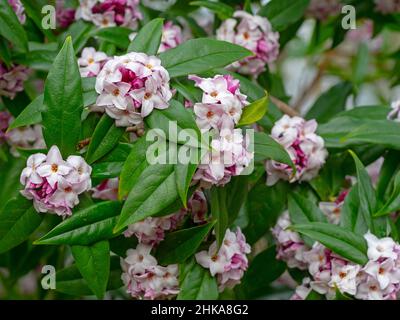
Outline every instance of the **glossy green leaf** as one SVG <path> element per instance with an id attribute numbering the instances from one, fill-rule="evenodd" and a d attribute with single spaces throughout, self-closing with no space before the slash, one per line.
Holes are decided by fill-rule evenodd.
<path id="1" fill-rule="evenodd" d="M 92 290 L 88 287 L 87 282 L 83 279 L 81 274 L 76 265 L 75 264 L 61 270 L 56 273 L 56 286 L 55 290 L 62 293 L 73 296 L 88 296 L 93 295 Z M 107 290 L 115 290 L 121 288 L 123 285 L 121 278 L 121 272 L 120 261 L 119 257 L 113 256 L 115 257 L 111 257 L 110 268 L 110 273 L 108 282 L 107 286 Z"/>
<path id="2" fill-rule="evenodd" d="M 118 232 L 128 225 L 142 220 L 150 216 L 156 215 L 164 209 L 173 204 L 179 197 L 176 188 L 174 165 L 168 164 L 163 165 L 155 164 L 146 167 L 138 176 L 126 200 L 116 226 L 113 232 Z"/>
<path id="3" fill-rule="evenodd" d="M 395 212 L 400 209 L 400 170 L 396 175 L 394 181 L 393 190 L 391 195 L 387 202 L 383 205 L 383 207 L 379 209 L 377 213 L 374 214 L 375 217 L 389 214 Z"/>
<path id="4" fill-rule="evenodd" d="M 114 120 L 106 114 L 104 114 L 97 125 L 91 139 L 86 156 L 86 161 L 90 164 L 96 161 L 102 157 L 114 148 L 118 143 L 125 131 L 125 128 L 121 127 L 117 127 Z"/>
<path id="5" fill-rule="evenodd" d="M 196 252 L 198 248 L 212 228 L 215 223 L 209 223 L 200 226 L 184 229 L 167 234 L 164 241 L 161 242 L 157 248 L 156 258 L 160 265 L 167 265 L 175 263 L 182 263 Z"/>
<path id="6" fill-rule="evenodd" d="M 211 212 L 212 218 L 216 221 L 215 228 L 215 234 L 218 245 L 218 247 L 221 245 L 225 235 L 226 230 L 229 226 L 229 213 L 227 209 L 226 198 L 227 200 L 227 193 L 225 188 L 219 187 L 213 187 L 210 191 L 211 201 L 210 199 L 211 205 Z"/>
<path id="7" fill-rule="evenodd" d="M 115 45 L 117 47 L 121 49 L 126 50 L 130 44 L 129 35 L 133 32 L 132 29 L 127 28 L 119 26 L 120 27 L 113 27 L 101 28 L 97 30 L 94 31 L 93 34 L 96 38 L 103 40 Z"/>
<path id="8" fill-rule="evenodd" d="M 255 256 L 241 281 L 240 285 L 234 291 L 240 291 L 240 295 L 244 295 L 244 299 L 252 299 L 262 297 L 266 290 L 268 290 L 271 283 L 280 277 L 286 269 L 286 264 L 282 261 L 276 259 L 276 246 L 272 246 Z"/>
<path id="9" fill-rule="evenodd" d="M 71 249 L 76 265 L 87 284 L 92 291 L 99 299 L 103 298 L 106 290 L 109 277 L 110 267 L 110 250 L 108 241 L 104 240 L 96 243 L 90 246 L 80 246 L 76 245 L 71 247 Z"/>
<path id="10" fill-rule="evenodd" d="M 162 33 L 163 23 L 164 20 L 161 18 L 156 18 L 148 23 L 142 27 L 128 47 L 128 52 L 141 52 L 145 53 L 149 55 L 156 55 L 158 51 L 160 45 Z"/>
<path id="11" fill-rule="evenodd" d="M 265 97 L 262 98 L 244 107 L 240 120 L 238 124 L 240 126 L 252 124 L 258 121 L 266 114 L 268 105 L 268 94 L 266 93 Z"/>
<path id="12" fill-rule="evenodd" d="M 364 266 L 368 260 L 367 254 L 367 244 L 363 237 L 352 232 L 335 225 L 319 222 L 310 222 L 312 223 L 295 225 L 291 226 L 291 229 L 309 237 L 315 241 L 319 242 L 344 258 Z"/>
<path id="13" fill-rule="evenodd" d="M 15 13 L 9 4 L 7 0 L 0 0 L 0 34 L 6 39 L 13 43 L 18 50 L 24 52 L 28 51 L 28 42 L 26 34 Z"/>
<path id="14" fill-rule="evenodd" d="M 180 287 L 180 291 L 177 297 L 178 300 L 216 300 L 219 296 L 216 278 L 212 277 L 211 276 L 208 270 L 203 268 L 195 262 L 195 259 L 191 259 L 184 263 L 179 266 L 180 272 L 179 279 Z"/>
<path id="15" fill-rule="evenodd" d="M 114 202 L 109 201 L 105 202 L 101 202 L 74 213 L 70 218 L 65 220 L 59 224 L 53 229 L 41 238 L 35 241 L 35 244 L 58 245 L 66 244 L 73 245 L 90 245 L 99 241 L 114 237 L 113 230 L 122 206 L 119 202 Z"/>
<path id="16" fill-rule="evenodd" d="M 266 16 L 271 23 L 273 28 L 277 31 L 281 31 L 286 29 L 290 25 L 296 22 L 301 19 L 303 15 L 309 4 L 310 0 L 270 0 L 265 6 L 261 8 L 257 15 Z"/>
<path id="17" fill-rule="evenodd" d="M 340 225 L 344 228 L 356 233 L 356 234 L 363 235 L 368 231 L 368 227 L 363 214 L 362 209 L 360 206 L 360 199 L 358 195 L 358 183 L 352 187 L 350 191 L 346 197 L 341 209 L 340 220 Z"/>
<path id="18" fill-rule="evenodd" d="M 175 165 L 175 173 L 176 187 L 180 198 L 185 207 L 186 207 L 188 195 L 189 188 L 193 177 L 198 165 L 195 163 L 191 163 L 185 164 L 179 163 Z"/>
<path id="19" fill-rule="evenodd" d="M 175 77 L 201 73 L 220 67 L 223 67 L 233 62 L 252 55 L 253 53 L 244 48 L 227 42 L 215 40 L 207 38 L 201 38 L 189 40 L 174 48 L 160 54 L 160 58 L 164 67 L 166 68 L 169 73 L 170 77 Z"/>
<path id="20" fill-rule="evenodd" d="M 24 198 L 24 197 L 20 195 L 15 198 L 8 201 L 0 213 L 0 253 L 3 253 L 20 244 L 28 238 L 40 225 L 44 216 L 33 208 L 32 201 Z"/>
<path id="21" fill-rule="evenodd" d="M 81 79 L 70 36 L 66 40 L 60 52 L 57 56 L 49 73 L 45 84 L 44 99 L 46 110 L 42 112 L 43 126 L 43 133 L 46 143 L 49 148 L 54 145 L 57 145 L 64 156 L 72 154 L 76 151 L 76 146 L 79 140 L 81 124 L 81 115 L 83 108 L 83 101 Z"/>

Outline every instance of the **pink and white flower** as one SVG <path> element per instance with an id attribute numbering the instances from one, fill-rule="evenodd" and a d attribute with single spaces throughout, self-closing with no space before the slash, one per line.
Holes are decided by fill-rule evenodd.
<path id="1" fill-rule="evenodd" d="M 273 160 L 268 160 L 265 166 L 267 173 L 267 185 L 273 185 L 280 179 L 286 180 L 290 182 L 301 181 L 308 181 L 315 177 L 323 165 L 328 154 L 324 146 L 324 140 L 319 136 L 315 132 L 317 128 L 317 124 L 315 120 L 306 121 L 299 117 L 291 117 L 284 115 L 280 120 L 275 123 L 271 133 L 272 137 L 285 148 L 295 165 L 297 170 L 295 175 L 290 165 L 277 162 Z"/>
<path id="2" fill-rule="evenodd" d="M 24 24 L 26 20 L 25 10 L 23 5 L 21 1 L 19 0 L 8 0 L 8 2 L 15 13 L 16 14 L 18 19 L 21 24 Z"/>
<path id="3" fill-rule="evenodd" d="M 166 299 L 174 297 L 179 293 L 178 270 L 177 264 L 169 265 L 165 267 L 158 265 L 157 261 L 151 254 L 152 247 L 150 245 L 140 244 L 134 249 L 129 249 L 127 252 L 127 256 L 125 259 L 121 259 L 121 265 L 123 272 L 121 277 L 123 282 L 127 289 L 128 294 L 137 299 Z"/>
<path id="4" fill-rule="evenodd" d="M 124 233 L 125 237 L 130 237 L 135 235 L 140 243 L 155 246 L 163 240 L 165 236 L 165 232 L 175 230 L 183 219 L 186 214 L 186 210 L 180 210 L 179 212 L 169 215 L 162 217 L 149 217 L 141 221 L 135 223 L 128 226 L 128 229 Z"/>
<path id="5" fill-rule="evenodd" d="M 216 34 L 218 40 L 222 40 L 243 46 L 254 53 L 254 56 L 246 58 L 242 61 L 236 62 L 231 65 L 232 69 L 244 74 L 256 76 L 264 71 L 266 65 L 275 61 L 279 54 L 279 32 L 273 32 L 270 22 L 266 18 L 255 15 L 252 15 L 244 11 L 236 11 L 232 18 L 225 20 L 221 25 Z"/>
<path id="6" fill-rule="evenodd" d="M 192 197 L 188 200 L 188 211 L 191 213 L 194 223 L 203 223 L 207 222 L 208 217 L 207 216 L 208 207 L 207 200 L 203 192 L 199 190 L 198 190 L 193 193 Z"/>
<path id="7" fill-rule="evenodd" d="M 321 202 L 319 203 L 319 207 L 323 213 L 324 213 L 327 218 L 328 222 L 337 225 L 340 223 L 340 220 L 342 208 L 344 201 L 349 191 L 350 190 L 343 190 L 333 202 Z"/>
<path id="8" fill-rule="evenodd" d="M 117 200 L 118 198 L 119 178 L 118 177 L 114 178 L 107 179 L 103 181 L 98 185 L 94 188 L 92 190 L 93 192 L 91 197 L 103 200 Z"/>
<path id="9" fill-rule="evenodd" d="M 239 283 L 248 266 L 247 254 L 251 253 L 251 249 L 239 227 L 238 227 L 235 233 L 227 229 L 221 247 L 218 249 L 216 241 L 211 244 L 208 251 L 200 251 L 195 256 L 197 262 L 205 268 L 209 269 L 212 276 L 217 276 L 220 293 L 226 289 L 224 288 L 232 288 Z"/>
<path id="10" fill-rule="evenodd" d="M 136 29 L 138 25 L 138 21 L 142 19 L 142 15 L 138 8 L 139 0 L 79 0 L 80 4 L 75 14 L 75 18 L 90 21 L 99 27 L 106 27 L 121 26 Z"/>
<path id="11" fill-rule="evenodd" d="M 81 56 L 78 60 L 79 69 L 82 77 L 94 77 L 98 75 L 102 67 L 105 63 L 108 58 L 106 54 L 100 51 L 96 51 L 96 49 L 92 47 L 87 47 L 82 50 Z"/>
<path id="12" fill-rule="evenodd" d="M 170 99 L 172 98 L 172 92 L 169 86 L 169 75 L 165 68 L 161 67 L 161 62 L 156 56 L 148 56 L 143 53 L 136 53 L 132 52 L 122 56 L 117 56 L 106 62 L 97 76 L 95 88 L 99 95 L 96 102 L 96 106 L 103 107 L 107 113 L 116 120 L 117 126 L 124 126 L 137 125 L 141 123 L 144 117 L 150 114 L 154 108 L 161 109 L 168 108 Z"/>
<path id="13" fill-rule="evenodd" d="M 28 69 L 21 65 L 15 65 L 8 67 L 0 62 L 0 96 L 4 96 L 9 98 L 14 99 L 17 93 L 24 90 L 23 85 L 24 81 L 28 80 Z"/>
<path id="14" fill-rule="evenodd" d="M 51 212 L 64 217 L 72 215 L 72 208 L 79 203 L 78 195 L 90 189 L 91 185 L 90 175 L 91 173 L 91 168 L 80 156 L 71 156 L 64 162 L 57 146 L 52 146 L 47 155 L 40 153 L 34 154 L 29 157 L 27 161 L 27 167 L 21 172 L 20 182 L 26 187 L 20 193 L 27 198 L 33 200 L 35 209 L 39 212 Z"/>
<path id="15" fill-rule="evenodd" d="M 57 0 L 56 3 L 56 19 L 59 26 L 63 29 L 65 29 L 69 27 L 75 20 L 75 16 L 76 12 L 75 8 L 64 7 L 64 1 L 62 0 Z"/>
<path id="16" fill-rule="evenodd" d="M 312 17 L 318 20 L 324 21 L 330 18 L 331 17 L 339 15 L 341 10 L 341 6 L 340 0 L 311 0 L 311 4 L 310 2 L 308 9 L 307 7 L 307 14 Z"/>
<path id="17" fill-rule="evenodd" d="M 398 122 L 400 122 L 400 100 L 397 100 L 393 102 L 392 101 L 391 108 L 392 109 L 388 115 L 388 120 L 392 120 Z"/>

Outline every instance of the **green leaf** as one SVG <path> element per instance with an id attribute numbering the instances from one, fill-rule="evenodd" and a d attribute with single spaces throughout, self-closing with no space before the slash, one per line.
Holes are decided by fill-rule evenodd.
<path id="1" fill-rule="evenodd" d="M 171 83 L 171 86 L 186 99 L 192 102 L 196 102 L 201 101 L 202 95 L 202 90 L 194 86 L 190 81 L 184 80 L 173 79 Z"/>
<path id="2" fill-rule="evenodd" d="M 93 35 L 97 38 L 101 40 L 103 40 L 115 45 L 117 47 L 121 49 L 126 50 L 130 44 L 129 35 L 133 32 L 132 29 L 126 28 L 119 26 L 117 27 L 111 27 L 94 30 Z"/>
<path id="3" fill-rule="evenodd" d="M 381 145 L 391 149 L 400 150 L 400 123 L 392 121 L 385 120 L 381 121 L 373 121 L 369 123 L 367 122 L 352 131 L 342 138 L 340 142 L 345 146 L 349 147 L 348 146 L 364 144 L 372 144 Z"/>
<path id="4" fill-rule="evenodd" d="M 97 125 L 93 133 L 88 149 L 86 156 L 86 161 L 90 164 L 96 161 L 112 150 L 118 143 L 125 131 L 125 128 L 115 126 L 115 121 L 106 114 L 104 114 Z"/>
<path id="5" fill-rule="evenodd" d="M 302 18 L 306 9 L 307 9 L 310 0 L 272 0 L 262 7 L 258 13 L 258 15 L 263 16 L 268 18 L 273 28 L 277 31 L 282 31 L 286 29 L 289 25 L 293 24 Z"/>
<path id="6" fill-rule="evenodd" d="M 361 84 L 364 80 L 366 76 L 368 71 L 369 61 L 369 49 L 368 44 L 364 42 L 359 45 L 357 54 L 356 58 L 356 62 L 353 69 L 352 78 L 353 83 L 357 86 Z"/>
<path id="7" fill-rule="evenodd" d="M 187 203 L 187 198 L 190 185 L 192 181 L 192 179 L 197 168 L 197 164 L 195 163 L 191 163 L 185 164 L 179 163 L 175 165 L 175 173 L 176 187 L 180 198 L 185 207 L 186 207 Z"/>
<path id="8" fill-rule="evenodd" d="M 1 35 L 15 45 L 15 48 L 23 52 L 28 52 L 28 42 L 26 34 L 15 13 L 9 4 L 7 0 L 0 0 L 0 35 Z"/>
<path id="9" fill-rule="evenodd" d="M 291 220 L 293 224 L 304 224 L 310 222 L 326 222 L 325 216 L 321 210 L 310 200 L 297 193 L 293 192 L 288 196 L 288 208 Z M 313 245 L 314 241 L 310 240 L 311 239 L 304 238 L 304 240 L 309 246 Z"/>
<path id="10" fill-rule="evenodd" d="M 364 218 L 363 212 L 360 206 L 360 199 L 358 195 L 358 183 L 352 187 L 350 191 L 346 197 L 341 210 L 340 219 L 340 224 L 342 227 L 360 235 L 364 235 L 368 231 L 368 227 Z"/>
<path id="11" fill-rule="evenodd" d="M 363 164 L 354 152 L 350 150 L 349 152 L 353 158 L 355 163 L 357 175 L 357 180 L 358 196 L 360 200 L 360 210 L 366 223 L 368 227 L 373 233 L 375 229 L 372 216 L 374 212 L 376 205 L 376 197 L 375 192 L 372 185 L 371 179 Z"/>
<path id="12" fill-rule="evenodd" d="M 267 91 L 265 97 L 262 98 L 246 106 L 243 110 L 240 120 L 238 124 L 240 126 L 252 124 L 258 121 L 263 118 L 267 111 L 268 103 L 268 94 Z"/>
<path id="13" fill-rule="evenodd" d="M 327 91 L 320 96 L 308 112 L 305 119 L 316 119 L 319 123 L 324 123 L 340 112 L 345 110 L 346 102 L 347 98 L 352 91 L 352 87 L 351 83 L 345 82 L 336 85 L 332 87 Z"/>
<path id="14" fill-rule="evenodd" d="M 281 276 L 286 269 L 286 264 L 282 261 L 276 259 L 276 246 L 272 246 L 255 256 L 241 281 L 240 285 L 234 289 L 236 291 L 240 291 L 241 296 L 243 294 L 245 299 L 253 299 L 261 297 L 266 293 L 264 292 L 270 288 L 270 284 Z"/>
<path id="15" fill-rule="evenodd" d="M 175 263 L 182 263 L 191 256 L 196 253 L 198 248 L 212 228 L 215 222 L 191 228 L 184 229 L 167 234 L 164 241 L 161 242 L 157 248 L 156 257 L 159 264 L 163 265 L 167 265 Z"/>
<path id="16" fill-rule="evenodd" d="M 265 133 L 261 132 L 257 132 L 254 134 L 255 152 L 256 160 L 261 161 L 266 159 L 270 159 L 274 160 L 278 162 L 287 164 L 292 167 L 293 170 L 297 170 L 296 169 L 289 155 L 283 147 L 271 137 Z"/>
<path id="17" fill-rule="evenodd" d="M 19 196 L 8 201 L 0 213 L 0 253 L 3 253 L 20 244 L 24 241 L 38 228 L 42 221 L 44 215 L 39 213 L 33 208 L 32 201 L 24 198 L 21 194 Z"/>
<path id="18" fill-rule="evenodd" d="M 207 1 L 192 1 L 194 2 L 190 2 L 190 5 L 202 7 L 206 8 L 216 13 L 219 18 L 219 19 L 224 20 L 229 18 L 232 17 L 233 13 L 234 13 L 234 9 L 230 6 L 221 2 Z"/>
<path id="19" fill-rule="evenodd" d="M 142 220 L 150 216 L 154 216 L 174 203 L 179 198 L 176 188 L 174 165 L 168 164 L 163 165 L 159 164 L 155 164 L 146 167 L 137 178 L 127 198 L 116 226 L 113 232 L 118 232 L 128 225 Z"/>
<path id="20" fill-rule="evenodd" d="M 110 250 L 108 241 L 101 241 L 90 246 L 72 246 L 71 249 L 77 267 L 85 280 L 86 280 L 87 284 L 92 291 L 99 299 L 103 298 L 106 290 L 109 277 L 110 265 Z"/>
<path id="21" fill-rule="evenodd" d="M 345 258 L 358 264 L 363 265 L 368 262 L 367 251 L 367 244 L 363 237 L 352 232 L 335 225 L 319 222 L 310 222 L 312 223 L 295 225 L 290 228 L 319 242 L 334 252 Z"/>
<path id="22" fill-rule="evenodd" d="M 226 230 L 229 226 L 229 213 L 227 209 L 226 202 L 227 196 L 226 189 L 221 187 L 214 187 L 210 190 L 211 200 L 211 212 L 212 218 L 216 221 L 215 228 L 215 233 L 217 242 L 219 247 L 222 243 L 225 235 Z"/>
<path id="23" fill-rule="evenodd" d="M 27 105 L 17 117 L 10 125 L 8 130 L 10 130 L 19 127 L 31 125 L 40 123 L 42 120 L 41 112 L 46 110 L 43 100 L 43 94 L 36 97 L 31 103 Z M 95 78 L 82 78 L 82 87 L 84 103 L 84 107 L 94 104 L 97 98 L 97 94 L 94 88 Z"/>
<path id="24" fill-rule="evenodd" d="M 56 291 L 76 297 L 79 296 L 89 296 L 93 294 L 91 289 L 88 286 L 87 282 L 83 279 L 81 274 L 76 265 L 75 264 L 61 270 L 56 273 Z M 107 288 L 107 290 L 115 290 L 121 288 L 123 285 L 121 278 L 121 270 L 120 261 L 119 257 L 113 256 L 115 257 L 111 257 L 110 268 L 110 273 Z"/>
<path id="25" fill-rule="evenodd" d="M 146 158 L 146 150 L 150 144 L 144 136 L 135 142 L 127 158 L 123 165 L 120 177 L 119 186 L 119 198 L 122 199 L 127 196 L 135 184 L 139 182 L 139 177 L 142 173 L 149 165 Z"/>
<path id="26" fill-rule="evenodd" d="M 374 217 L 377 217 L 389 214 L 395 212 L 400 209 L 400 171 L 395 175 L 393 190 L 391 195 L 387 202 L 383 205 L 383 207 L 379 209 L 377 213 L 374 214 Z"/>
<path id="27" fill-rule="evenodd" d="M 398 160 L 400 157 L 400 151 L 389 151 L 386 155 L 380 171 L 379 178 L 377 183 L 376 190 L 377 197 L 382 203 L 385 202 L 386 196 L 389 196 L 389 191 L 391 191 L 389 188 L 394 180 L 393 173 L 400 169 L 400 164 Z"/>
<path id="28" fill-rule="evenodd" d="M 105 202 L 101 202 L 74 213 L 70 218 L 65 220 L 59 224 L 53 229 L 41 238 L 35 241 L 34 244 L 57 245 L 67 244 L 72 245 L 90 245 L 99 241 L 115 237 L 113 230 L 122 206 L 119 202 L 114 202 L 109 201 Z"/>
<path id="29" fill-rule="evenodd" d="M 73 42 L 72 43 L 76 53 L 82 50 L 85 46 L 87 42 L 90 38 L 92 33 L 95 28 L 94 24 L 92 23 L 87 22 L 82 19 L 77 21 L 70 25 L 67 31 L 65 32 L 64 37 L 69 36 L 71 36 Z M 62 38 L 62 42 L 66 40 Z"/>
<path id="30" fill-rule="evenodd" d="M 54 145 L 57 145 L 64 156 L 72 154 L 76 151 L 76 146 L 79 140 L 81 124 L 81 115 L 83 108 L 83 101 L 81 79 L 72 44 L 71 38 L 68 36 L 60 52 L 57 56 L 46 80 L 44 95 L 44 103 L 47 109 L 42 113 L 43 123 L 43 133 L 46 143 L 49 148 Z"/>
<path id="31" fill-rule="evenodd" d="M 166 68 L 169 73 L 170 77 L 174 77 L 185 76 L 191 74 L 196 74 L 205 72 L 212 69 L 225 66 L 231 63 L 242 59 L 253 54 L 252 52 L 242 47 L 223 41 L 206 38 L 200 38 L 189 40 L 174 48 L 160 54 L 160 58 L 164 67 Z"/>
<path id="32" fill-rule="evenodd" d="M 160 44 L 162 35 L 163 23 L 164 19 L 160 18 L 156 18 L 148 23 L 140 29 L 136 36 L 130 44 L 128 48 L 128 52 L 141 52 L 145 53 L 149 55 L 156 55 L 158 51 Z"/>
<path id="33" fill-rule="evenodd" d="M 180 286 L 180 291 L 177 297 L 178 300 L 217 300 L 219 295 L 216 279 L 210 275 L 209 271 L 203 268 L 195 262 L 195 259 L 192 259 L 184 263 L 179 266 L 180 272 L 179 280 Z"/>
<path id="34" fill-rule="evenodd" d="M 192 113 L 179 102 L 175 100 L 171 100 L 169 103 L 169 107 L 163 110 L 154 109 L 150 115 L 146 117 L 145 122 L 149 128 L 158 129 L 164 133 L 166 139 L 188 146 L 198 147 L 198 142 L 200 139 L 201 135 Z M 176 121 L 177 131 L 171 135 L 170 132 L 171 123 Z"/>
<path id="35" fill-rule="evenodd" d="M 16 197 L 19 193 L 20 189 L 22 189 L 22 186 L 20 182 L 20 176 L 21 172 L 26 165 L 26 160 L 23 158 L 15 158 L 10 155 L 5 161 L 0 161 L 0 183 L 1 187 L 0 198 L 0 211 L 10 199 Z M 6 157 L 8 155 L 3 155 Z"/>
<path id="36" fill-rule="evenodd" d="M 248 176 L 244 175 L 240 175 L 238 176 L 232 177 L 230 182 L 223 187 L 226 189 L 226 203 L 227 211 L 229 214 L 229 220 L 228 224 L 231 225 L 235 221 L 238 216 L 241 209 L 246 199 L 248 193 L 249 187 L 249 180 Z"/>

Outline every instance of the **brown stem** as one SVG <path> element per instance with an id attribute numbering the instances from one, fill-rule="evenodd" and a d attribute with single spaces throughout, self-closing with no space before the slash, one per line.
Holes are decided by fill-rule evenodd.
<path id="1" fill-rule="evenodd" d="M 270 95 L 270 100 L 284 113 L 290 116 L 299 116 L 299 113 L 284 102 L 275 97 Z"/>

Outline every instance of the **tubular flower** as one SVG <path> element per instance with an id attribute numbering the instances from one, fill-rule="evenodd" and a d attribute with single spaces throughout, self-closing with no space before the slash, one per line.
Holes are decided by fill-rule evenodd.
<path id="1" fill-rule="evenodd" d="M 157 261 L 150 253 L 152 248 L 150 245 L 140 244 L 134 249 L 129 249 L 127 252 L 127 256 L 125 259 L 121 259 L 121 266 L 123 271 L 122 280 L 127 289 L 127 293 L 131 295 L 133 298 L 150 300 L 159 299 L 166 299 L 174 297 L 179 293 L 178 270 L 178 265 L 174 264 L 165 267 L 158 265 Z"/>
<path id="2" fill-rule="evenodd" d="M 236 11 L 232 18 L 225 20 L 217 31 L 216 35 L 217 39 L 233 43 L 244 47 L 253 52 L 254 56 L 246 58 L 243 60 L 232 64 L 231 68 L 243 74 L 256 76 L 264 71 L 266 65 L 275 61 L 279 54 L 279 32 L 273 32 L 270 22 L 266 18 L 255 15 L 252 15 L 244 11 Z"/>
<path id="3" fill-rule="evenodd" d="M 19 0 L 8 0 L 8 2 L 18 18 L 18 19 L 21 24 L 24 24 L 26 20 L 25 10 L 23 5 L 21 1 Z"/>
<path id="4" fill-rule="evenodd" d="M 137 28 L 138 21 L 142 19 L 142 15 L 138 9 L 139 0 L 79 0 L 80 4 L 75 14 L 75 18 L 90 21 L 98 27 L 106 27 L 121 26 L 133 29 Z"/>
<path id="5" fill-rule="evenodd" d="M 240 283 L 240 280 L 247 269 L 248 265 L 247 254 L 251 253 L 251 249 L 239 227 L 238 227 L 235 233 L 227 229 L 221 246 L 218 251 L 217 242 L 213 242 L 208 251 L 204 251 L 198 252 L 195 256 L 197 262 L 205 268 L 209 269 L 212 276 L 217 276 L 218 283 L 220 292 L 224 291 L 225 288 L 231 288 Z"/>
<path id="6" fill-rule="evenodd" d="M 20 177 L 20 181 L 25 187 L 20 193 L 27 198 L 32 200 L 36 211 L 41 212 L 50 212 L 64 217 L 72 215 L 72 208 L 79 203 L 78 195 L 90 189 L 91 185 L 90 173 L 92 169 L 81 156 L 69 156 L 66 161 L 63 160 L 60 152 L 57 146 L 52 146 L 47 155 L 41 153 L 37 153 L 30 156 L 27 161 L 27 166 L 23 170 Z"/>
<path id="7" fill-rule="evenodd" d="M 323 139 L 315 133 L 318 123 L 314 120 L 306 121 L 299 117 L 290 117 L 285 115 L 278 121 L 277 121 L 272 129 L 271 136 L 286 149 L 296 167 L 296 174 L 294 174 L 292 169 L 289 165 L 270 160 L 267 161 L 265 166 L 267 173 L 267 185 L 273 185 L 280 179 L 286 180 L 290 182 L 301 181 L 308 181 L 315 177 L 324 163 L 328 154 L 325 148 Z"/>
<path id="8" fill-rule="evenodd" d="M 119 178 L 117 177 L 113 178 L 107 179 L 103 181 L 98 185 L 92 189 L 93 192 L 91 197 L 103 200 L 118 200 L 118 196 Z"/>
<path id="9" fill-rule="evenodd" d="M 0 62 L 0 96 L 4 96 L 11 99 L 14 99 L 17 93 L 23 91 L 23 85 L 24 81 L 28 79 L 28 69 L 21 65 L 15 65 L 8 67 Z"/>
<path id="10" fill-rule="evenodd" d="M 81 56 L 78 60 L 79 69 L 82 77 L 94 77 L 98 75 L 101 69 L 104 65 L 108 59 L 107 55 L 103 52 L 97 51 L 92 47 L 87 47 L 82 50 Z"/>
<path id="11" fill-rule="evenodd" d="M 169 106 L 168 102 L 172 97 L 172 92 L 169 85 L 169 75 L 165 68 L 161 65 L 161 60 L 154 56 L 148 56 L 143 53 L 136 53 L 132 52 L 122 56 L 117 56 L 106 62 L 97 76 L 95 88 L 99 95 L 96 102 L 96 106 L 104 108 L 106 113 L 111 117 L 116 120 L 116 125 L 123 127 L 141 124 L 144 117 L 148 116 L 154 108 L 161 109 L 165 109 Z"/>

